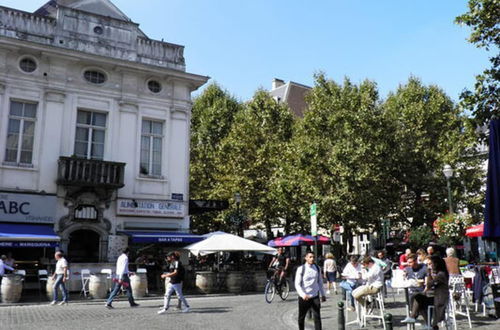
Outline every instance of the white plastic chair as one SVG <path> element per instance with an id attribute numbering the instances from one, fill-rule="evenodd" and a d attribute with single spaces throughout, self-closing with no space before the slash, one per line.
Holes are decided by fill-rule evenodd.
<path id="1" fill-rule="evenodd" d="M 381 313 L 379 314 L 367 314 L 367 312 L 366 307 L 362 306 L 361 305 L 362 327 L 366 327 L 366 320 L 370 318 L 377 319 L 379 319 L 383 326 L 384 330 L 386 329 L 386 324 L 384 320 L 385 311 L 384 300 L 382 289 L 378 292 L 378 293 L 370 295 L 366 298 L 371 299 L 371 304 L 375 304 L 373 310 L 377 309 Z"/>
<path id="2" fill-rule="evenodd" d="M 23 276 L 24 277 L 26 276 L 26 270 L 25 270 L 19 269 L 21 270 L 15 270 L 14 274 Z M 24 278 L 22 279 L 24 280 Z"/>
<path id="3" fill-rule="evenodd" d="M 86 297 L 87 299 L 89 292 L 89 287 L 88 289 L 90 278 L 90 270 L 88 269 L 81 269 L 80 273 L 81 279 L 82 288 L 80 294 L 81 296 L 83 293 L 84 297 Z"/>
<path id="4" fill-rule="evenodd" d="M 461 315 L 467 317 L 469 325 L 469 328 L 472 328 L 469 307 L 469 302 L 467 294 L 466 294 L 464 277 L 461 275 L 449 275 L 449 297 L 450 305 L 449 305 L 451 317 L 456 319 L 456 315 Z M 454 298 L 458 295 L 458 299 Z"/>

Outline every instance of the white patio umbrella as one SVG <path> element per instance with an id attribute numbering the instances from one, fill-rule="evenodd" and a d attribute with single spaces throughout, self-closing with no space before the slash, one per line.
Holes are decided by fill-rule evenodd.
<path id="1" fill-rule="evenodd" d="M 204 235 L 205 239 L 199 242 L 186 246 L 185 249 L 196 255 L 205 255 L 220 252 L 243 251 L 252 251 L 270 254 L 275 254 L 277 250 L 266 245 L 255 242 L 241 237 L 223 232 L 215 232 Z"/>

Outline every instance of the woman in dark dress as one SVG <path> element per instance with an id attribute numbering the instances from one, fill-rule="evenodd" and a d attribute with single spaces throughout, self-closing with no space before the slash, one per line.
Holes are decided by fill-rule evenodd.
<path id="1" fill-rule="evenodd" d="M 415 323 L 418 315 L 422 315 L 427 324 L 427 314 L 428 306 L 434 305 L 434 315 L 432 325 L 433 329 L 439 329 L 438 323 L 445 320 L 445 313 L 449 298 L 448 280 L 449 276 L 445 262 L 440 256 L 432 256 L 430 265 L 429 273 L 427 277 L 427 283 L 426 288 L 423 293 L 416 294 L 414 297 L 410 315 L 401 322 L 406 323 Z M 433 290 L 434 294 L 433 297 L 428 296 L 426 292 Z"/>

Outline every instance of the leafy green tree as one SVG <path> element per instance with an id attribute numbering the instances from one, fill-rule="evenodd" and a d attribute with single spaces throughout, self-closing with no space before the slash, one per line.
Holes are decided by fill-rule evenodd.
<path id="1" fill-rule="evenodd" d="M 303 219 L 308 223 L 308 205 L 313 201 L 318 202 L 318 220 L 321 226 L 328 229 L 334 224 L 342 224 L 347 234 L 354 234 L 353 230 L 379 228 L 380 219 L 390 213 L 390 207 L 397 198 L 394 180 L 389 175 L 386 162 L 391 152 L 387 139 L 388 133 L 381 108 L 376 84 L 370 81 L 364 81 L 358 86 L 347 79 L 340 85 L 326 78 L 324 74 L 317 74 L 314 87 L 307 97 L 309 107 L 299 125 L 294 141 L 294 145 L 299 158 L 297 164 L 298 169 L 304 171 L 302 186 L 303 195 L 310 198 L 302 201 Z"/>
<path id="2" fill-rule="evenodd" d="M 442 173 L 443 164 L 449 164 L 454 167 L 457 174 L 452 182 L 454 201 L 467 204 L 467 199 L 463 192 L 474 194 L 478 192 L 480 180 L 479 161 L 474 155 L 475 138 L 474 130 L 467 126 L 467 122 L 458 109 L 447 95 L 439 88 L 435 86 L 424 86 L 417 78 L 410 78 L 406 84 L 400 86 L 396 92 L 390 94 L 384 104 L 384 115 L 391 128 L 390 141 L 393 151 L 390 158 L 391 166 L 391 175 L 398 181 L 398 191 L 401 197 L 392 212 L 393 217 L 405 223 L 409 218 L 413 227 L 417 227 L 425 223 L 430 224 L 436 219 L 436 215 L 446 210 L 446 180 Z"/>
<path id="3" fill-rule="evenodd" d="M 221 141 L 229 135 L 236 114 L 242 109 L 241 104 L 233 97 L 216 84 L 210 84 L 201 95 L 194 100 L 191 122 L 190 171 L 190 194 L 192 199 L 222 199 L 226 197 L 219 194 L 216 188 L 219 184 L 216 178 L 219 170 L 218 165 L 223 154 L 221 154 Z M 192 230 L 203 233 L 215 230 L 227 230 L 223 220 L 224 216 L 219 212 L 210 212 L 193 216 L 191 226 Z"/>
<path id="4" fill-rule="evenodd" d="M 481 74 L 477 76 L 474 91 L 467 90 L 462 93 L 461 97 L 463 106 L 473 112 L 475 125 L 480 126 L 487 124 L 492 116 L 500 117 L 500 56 L 499 52 L 500 42 L 500 0 L 469 0 L 468 5 L 470 11 L 456 18 L 456 22 L 463 25 L 466 25 L 472 29 L 469 41 L 477 46 L 490 51 L 494 54 L 490 59 L 491 67 L 487 69 Z"/>
<path id="5" fill-rule="evenodd" d="M 259 90 L 237 115 L 230 132 L 221 143 L 221 156 L 218 161 L 217 181 L 219 182 L 215 192 L 218 196 L 224 196 L 231 200 L 237 191 L 241 194 L 241 206 L 247 213 L 250 220 L 264 224 L 268 237 L 272 237 L 271 227 L 279 222 L 283 208 L 278 206 L 286 197 L 273 190 L 277 186 L 276 181 L 283 165 L 287 160 L 285 151 L 293 133 L 293 116 L 288 107 L 275 101 L 266 91 Z"/>
<path id="6" fill-rule="evenodd" d="M 427 246 L 434 238 L 433 229 L 429 226 L 423 225 L 425 226 L 415 227 L 417 228 L 412 228 L 409 237 L 409 241 L 413 248 L 419 248 L 423 246 Z"/>

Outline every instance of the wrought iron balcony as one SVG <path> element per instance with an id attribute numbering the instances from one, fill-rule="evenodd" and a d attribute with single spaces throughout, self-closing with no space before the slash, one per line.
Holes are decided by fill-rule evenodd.
<path id="1" fill-rule="evenodd" d="M 110 189 L 117 189 L 124 186 L 124 175 L 125 163 L 103 161 L 101 160 L 94 160 L 72 157 L 60 157 L 58 163 L 58 175 L 57 184 L 64 186 L 91 187 Z"/>

